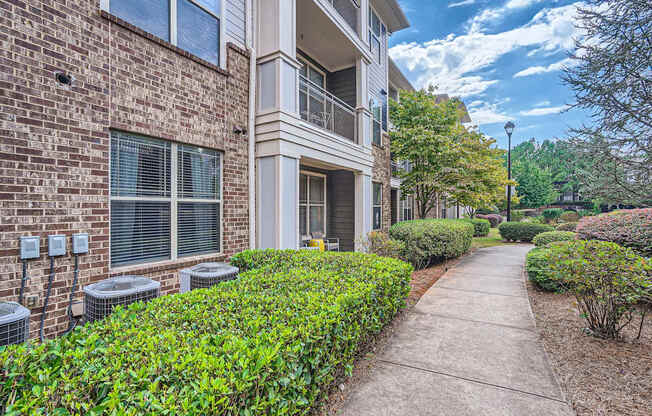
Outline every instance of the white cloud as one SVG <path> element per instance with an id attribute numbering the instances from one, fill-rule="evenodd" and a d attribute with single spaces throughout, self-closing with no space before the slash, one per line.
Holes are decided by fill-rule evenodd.
<path id="1" fill-rule="evenodd" d="M 505 101 L 494 103 L 489 103 L 481 101 L 474 101 L 468 105 L 469 114 L 473 122 L 474 123 L 479 125 L 495 123 L 502 123 L 513 119 L 504 113 L 499 109 L 501 104 L 503 104 Z"/>
<path id="2" fill-rule="evenodd" d="M 522 116 L 542 116 L 549 115 L 558 114 L 569 108 L 565 105 L 563 106 L 535 108 L 525 111 L 521 111 L 519 114 Z"/>
<path id="3" fill-rule="evenodd" d="M 475 4 L 476 1 L 474 0 L 462 0 L 462 1 L 451 3 L 448 6 L 448 8 L 451 8 L 463 6 Z"/>
<path id="4" fill-rule="evenodd" d="M 509 0 L 501 7 L 486 9 L 479 14 L 473 17 L 468 23 L 471 32 L 481 32 L 485 29 L 485 25 L 501 21 L 509 14 L 521 9 L 529 7 L 545 0 Z"/>
<path id="5" fill-rule="evenodd" d="M 533 66 L 525 69 L 513 75 L 514 78 L 525 77 L 539 74 L 553 72 L 561 70 L 571 65 L 574 61 L 570 57 L 546 66 Z"/>
<path id="6" fill-rule="evenodd" d="M 491 66 L 506 54 L 522 49 L 536 48 L 543 51 L 556 52 L 568 50 L 573 47 L 573 39 L 578 33 L 573 24 L 573 19 L 576 13 L 576 4 L 550 9 L 543 9 L 526 24 L 520 27 L 497 34 L 489 34 L 469 32 L 463 35 L 449 34 L 445 39 L 436 39 L 423 43 L 412 42 L 399 44 L 390 49 L 390 54 L 395 61 L 410 71 L 416 87 L 421 88 L 431 85 L 437 85 L 440 93 L 447 93 L 453 96 L 468 97 L 481 94 L 490 87 L 497 84 L 499 80 L 489 78 Z"/>
<path id="7" fill-rule="evenodd" d="M 550 104 L 552 103 L 548 100 L 545 100 L 535 104 L 534 107 L 544 107 L 552 105 Z"/>

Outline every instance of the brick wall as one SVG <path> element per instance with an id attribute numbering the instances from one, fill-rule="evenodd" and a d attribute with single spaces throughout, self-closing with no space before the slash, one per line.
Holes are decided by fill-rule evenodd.
<path id="1" fill-rule="evenodd" d="M 177 270 L 200 261 L 191 259 L 113 270 L 109 266 L 109 139 L 112 128 L 224 151 L 223 241 L 225 258 L 248 247 L 248 224 L 247 137 L 233 134 L 234 127 L 247 125 L 249 62 L 247 53 L 234 45 L 227 46 L 227 69 L 219 69 L 100 11 L 99 0 L 0 0 L 0 242 L 0 300 L 17 300 L 22 272 L 19 257 L 19 236 L 41 235 L 41 258 L 30 262 L 26 295 L 38 295 L 38 302 L 32 309 L 32 337 L 37 335 L 48 277 L 47 234 L 66 233 L 71 250 L 70 235 L 80 232 L 89 233 L 90 253 L 80 257 L 80 286 L 124 272 L 143 274 L 161 281 L 163 294 L 178 291 Z M 73 277 L 73 257 L 68 255 L 56 259 L 56 274 L 46 318 L 46 337 L 59 333 L 67 327 L 66 307 Z M 63 87 L 55 79 L 54 71 L 65 71 L 76 78 L 71 88 Z M 82 299 L 79 287 L 75 298 Z"/>
<path id="2" fill-rule="evenodd" d="M 382 231 L 388 232 L 391 225 L 391 168 L 390 145 L 390 140 L 388 134 L 383 134 L 382 142 L 383 146 L 372 145 L 372 152 L 374 159 L 374 165 L 372 171 L 372 182 L 379 182 L 383 184 L 382 197 L 383 201 L 382 212 Z"/>

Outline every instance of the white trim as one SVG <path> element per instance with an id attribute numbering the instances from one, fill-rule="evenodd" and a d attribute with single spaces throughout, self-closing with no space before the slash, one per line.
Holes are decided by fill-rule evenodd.
<path id="1" fill-rule="evenodd" d="M 376 231 L 377 230 L 381 230 L 383 227 L 383 182 L 372 181 L 372 220 L 371 227 L 372 225 L 372 230 Z M 378 228 L 374 228 L 374 211 L 376 207 L 380 208 L 380 224 Z M 375 204 L 374 191 L 375 185 L 380 185 L 380 205 Z"/>
<path id="2" fill-rule="evenodd" d="M 299 224 L 298 232 L 299 236 L 299 244 L 305 237 L 301 235 L 300 224 L 300 209 L 302 205 L 306 207 L 306 230 L 310 235 L 310 208 L 313 206 L 320 207 L 322 204 L 312 204 L 310 201 L 310 177 L 319 177 L 323 178 L 323 204 L 324 211 L 323 215 L 324 235 L 328 235 L 327 230 L 327 175 L 320 173 L 307 170 L 299 169 L 299 181 L 297 182 L 298 188 L 297 194 L 299 199 L 297 215 Z M 301 187 L 300 180 L 301 175 L 307 176 L 306 202 L 303 205 L 300 200 Z"/>

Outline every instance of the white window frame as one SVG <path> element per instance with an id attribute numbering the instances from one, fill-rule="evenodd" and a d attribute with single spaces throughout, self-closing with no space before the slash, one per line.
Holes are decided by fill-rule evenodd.
<path id="1" fill-rule="evenodd" d="M 406 195 L 404 199 L 399 197 L 399 221 L 404 221 L 414 219 L 414 218 L 413 195 Z M 407 209 L 410 213 L 410 218 L 406 218 L 405 213 Z"/>
<path id="2" fill-rule="evenodd" d="M 383 116 L 382 101 L 373 93 L 370 100 L 370 108 L 372 115 L 370 119 L 371 124 L 370 126 L 371 138 L 371 142 L 381 147 L 383 143 Z M 377 143 L 374 139 L 374 123 L 378 123 L 379 125 L 380 137 Z M 379 108 L 379 119 L 376 119 L 374 110 L 375 106 Z"/>
<path id="3" fill-rule="evenodd" d="M 375 38 L 378 42 L 379 46 L 377 57 L 378 61 L 378 64 L 381 64 L 383 52 L 382 31 L 383 22 L 378 13 L 376 12 L 371 4 L 369 4 L 369 14 L 368 29 L 370 38 L 369 41 L 369 47 L 372 52 L 375 52 L 373 48 L 373 44 L 371 41 L 371 37 Z M 373 30 L 373 15 L 376 16 L 379 22 L 379 32 L 377 35 Z"/>
<path id="4" fill-rule="evenodd" d="M 307 80 L 316 85 L 310 78 L 310 72 L 309 74 L 310 68 L 316 72 L 320 73 L 323 77 L 323 81 L 322 85 L 318 85 L 324 90 L 326 90 L 326 81 L 327 77 L 326 73 L 314 64 L 309 61 L 306 57 L 300 54 L 297 54 L 297 60 L 302 64 L 307 67 L 306 78 Z"/>
<path id="5" fill-rule="evenodd" d="M 220 15 L 218 16 L 214 13 L 195 0 L 187 0 L 207 13 L 218 20 L 219 28 L 219 47 L 218 66 L 221 68 L 226 68 L 226 48 L 225 31 L 226 19 L 222 17 L 225 16 L 225 5 L 228 0 L 220 0 Z M 170 31 L 169 35 L 171 44 L 178 47 L 177 36 L 178 31 L 177 22 L 177 0 L 168 0 L 169 4 L 169 26 Z M 110 14 L 110 0 L 100 0 L 100 8 Z"/>
<path id="6" fill-rule="evenodd" d="M 301 175 L 306 175 L 307 179 L 306 202 L 302 204 L 300 196 L 300 189 L 299 192 L 299 211 L 297 214 L 299 218 L 299 228 L 298 232 L 302 241 L 310 240 L 310 206 L 322 206 L 322 204 L 310 204 L 310 177 L 318 177 L 323 178 L 324 187 L 323 194 L 323 203 L 324 213 L 323 217 L 324 225 L 324 235 L 328 235 L 327 232 L 327 177 L 325 174 L 304 170 L 300 170 L 299 175 L 299 188 L 301 185 L 300 181 Z M 302 206 L 306 207 L 306 227 L 307 235 L 301 235 L 300 213 L 300 209 Z"/>
<path id="7" fill-rule="evenodd" d="M 381 230 L 383 223 L 383 208 L 382 210 L 383 204 L 383 182 L 372 182 L 372 230 Z M 374 228 L 374 213 L 376 208 L 380 208 L 380 222 L 378 228 Z M 375 204 L 375 200 L 374 196 L 375 185 L 379 185 L 380 195 L 380 204 Z"/>
<path id="8" fill-rule="evenodd" d="M 139 197 L 113 196 L 111 192 L 111 157 L 109 157 L 109 229 L 110 231 L 111 213 L 111 201 L 118 201 L 170 202 L 170 246 L 171 248 L 170 259 L 152 262 L 132 263 L 124 265 L 112 266 L 111 253 L 111 236 L 109 235 L 109 266 L 111 270 L 136 267 L 145 267 L 165 262 L 176 261 L 180 259 L 187 259 L 220 256 L 224 253 L 224 235 L 223 231 L 224 217 L 223 195 L 224 179 L 223 175 L 224 153 L 220 151 L 216 151 L 220 154 L 219 172 L 220 170 L 219 199 L 210 199 L 178 198 L 178 164 L 179 160 L 177 143 L 157 138 L 152 138 L 135 133 L 129 133 L 136 136 L 170 143 L 170 153 L 171 157 L 170 164 L 170 197 Z M 178 257 L 178 205 L 185 202 L 190 203 L 217 203 L 219 212 L 219 251 L 209 253 Z M 188 144 L 188 146 L 193 146 L 199 148 L 203 147 Z"/>

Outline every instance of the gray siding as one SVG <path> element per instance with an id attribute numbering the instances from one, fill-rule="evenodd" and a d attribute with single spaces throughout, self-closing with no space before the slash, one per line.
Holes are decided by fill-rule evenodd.
<path id="1" fill-rule="evenodd" d="M 356 103 L 356 67 L 346 69 L 330 73 L 328 73 L 326 83 L 328 91 L 355 109 Z"/>
<path id="2" fill-rule="evenodd" d="M 327 233 L 329 238 L 340 238 L 340 249 L 343 251 L 354 251 L 355 232 L 354 217 L 354 197 L 355 193 L 354 176 L 352 172 L 348 171 L 330 171 L 327 177 Z"/>
<path id="3" fill-rule="evenodd" d="M 388 73 L 388 52 L 387 48 L 388 44 L 388 34 L 385 29 L 385 33 L 381 33 L 381 57 L 380 64 L 375 58 L 368 69 L 368 90 L 370 98 L 374 96 L 382 100 L 384 96 L 380 94 L 381 89 L 387 91 Z M 384 26 L 385 23 L 381 21 Z"/>
<path id="4" fill-rule="evenodd" d="M 225 33 L 227 40 L 235 43 L 239 46 L 245 48 L 246 28 L 246 9 L 245 0 L 226 0 L 225 9 L 225 14 L 222 20 L 222 24 L 225 24 Z"/>

